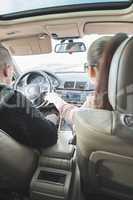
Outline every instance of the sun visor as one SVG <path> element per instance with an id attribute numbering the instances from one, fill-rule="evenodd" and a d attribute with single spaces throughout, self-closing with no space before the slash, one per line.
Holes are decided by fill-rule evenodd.
<path id="1" fill-rule="evenodd" d="M 23 38 L 19 38 L 6 41 L 3 41 L 2 44 L 7 48 L 8 48 L 12 55 L 20 56 L 27 55 L 33 55 L 42 54 L 51 53 L 52 51 L 51 39 L 50 36 L 46 35 L 44 36 L 34 36 Z"/>
<path id="2" fill-rule="evenodd" d="M 63 38 L 74 37 L 78 37 L 80 36 L 79 31 L 78 25 L 76 23 L 74 24 L 63 24 L 57 25 L 59 24 L 46 26 L 46 28 L 48 31 L 50 35 L 56 35 L 58 39 L 59 38 Z"/>
<path id="3" fill-rule="evenodd" d="M 122 22 L 103 22 L 105 23 L 98 22 L 94 23 L 96 22 L 92 23 L 86 23 L 84 27 L 84 33 L 87 34 L 114 34 L 119 32 L 123 32 L 128 34 L 132 34 L 133 32 L 133 25 L 132 23 L 124 22 L 120 23 Z"/>

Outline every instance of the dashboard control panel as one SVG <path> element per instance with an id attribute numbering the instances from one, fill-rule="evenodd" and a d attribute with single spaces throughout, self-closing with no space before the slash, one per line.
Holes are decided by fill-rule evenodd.
<path id="1" fill-rule="evenodd" d="M 61 98 L 64 98 L 62 99 L 69 103 L 78 104 L 82 104 L 86 101 L 86 97 L 90 94 L 90 91 L 81 91 L 69 90 L 65 91 L 67 90 L 59 90 L 61 91 L 57 91 Z"/>

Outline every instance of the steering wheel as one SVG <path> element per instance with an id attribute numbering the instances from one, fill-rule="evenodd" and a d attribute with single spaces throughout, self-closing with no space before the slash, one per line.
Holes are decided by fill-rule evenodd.
<path id="1" fill-rule="evenodd" d="M 14 85 L 14 90 L 20 91 L 21 93 L 29 99 L 36 108 L 39 108 L 45 105 L 46 106 L 48 102 L 47 101 L 45 98 L 45 95 L 48 93 L 53 91 L 53 87 L 50 79 L 47 72 L 43 71 L 31 71 L 26 73 L 25 73 L 20 76 L 16 81 Z M 41 83 L 30 83 L 28 86 L 26 82 L 22 88 L 24 89 L 20 89 L 19 83 L 23 80 L 26 76 L 34 74 L 36 74 L 43 77 L 44 81 L 46 84 L 46 85 L 45 85 Z M 18 88 L 19 85 L 19 90 Z M 50 75 L 50 72 L 49 73 Z M 47 84 L 47 87 L 46 86 Z"/>

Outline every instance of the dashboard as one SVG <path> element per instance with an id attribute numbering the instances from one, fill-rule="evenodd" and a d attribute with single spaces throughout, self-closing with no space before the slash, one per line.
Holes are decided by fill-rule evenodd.
<path id="1" fill-rule="evenodd" d="M 94 90 L 94 86 L 92 85 L 90 81 L 87 73 L 81 72 L 58 72 L 54 73 L 54 74 L 50 72 L 46 72 L 51 83 L 52 83 L 53 87 L 55 90 L 59 95 L 62 98 L 67 102 L 70 103 L 77 105 L 82 105 L 86 99 L 87 96 Z M 23 87 L 21 86 L 25 85 L 29 86 L 30 85 L 34 86 L 40 85 L 43 90 L 47 90 L 48 86 L 48 83 L 46 79 L 42 76 L 36 73 L 31 73 L 23 79 L 23 80 L 19 85 L 19 87 Z"/>
<path id="2" fill-rule="evenodd" d="M 57 93 L 66 101 L 69 103 L 80 105 L 82 105 L 86 99 L 86 98 L 94 89 L 94 85 L 92 85 L 90 81 L 87 73 L 81 72 L 69 72 L 65 73 L 56 73 L 56 76 L 60 79 L 60 83 L 59 87 L 56 88 Z"/>

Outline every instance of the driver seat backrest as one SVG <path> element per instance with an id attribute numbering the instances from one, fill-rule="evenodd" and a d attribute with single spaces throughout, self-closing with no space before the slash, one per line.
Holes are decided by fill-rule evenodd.
<path id="1" fill-rule="evenodd" d="M 29 188 L 31 179 L 36 168 L 37 164 L 38 154 L 32 149 L 30 149 L 25 146 L 24 146 L 17 142 L 13 139 L 7 134 L 1 130 L 0 131 L 0 191 L 4 190 L 5 191 L 19 192 L 23 192 L 27 190 Z"/>
<path id="2" fill-rule="evenodd" d="M 133 199 L 133 172 L 132 174 L 133 166 L 133 36 L 124 41 L 119 47 L 113 57 L 109 77 L 109 86 L 108 91 L 110 103 L 112 105 L 113 111 L 102 110 L 98 109 L 80 109 L 75 115 L 75 126 L 77 137 L 77 154 L 78 160 L 81 176 L 83 183 L 83 188 L 86 193 L 92 190 L 103 191 L 111 194 L 115 196 L 118 196 L 124 199 Z"/>

